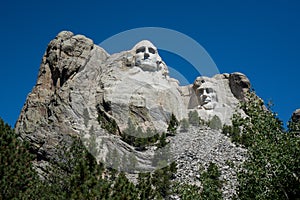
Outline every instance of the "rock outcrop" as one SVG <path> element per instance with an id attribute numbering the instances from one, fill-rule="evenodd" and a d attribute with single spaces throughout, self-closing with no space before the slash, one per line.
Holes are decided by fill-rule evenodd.
<path id="1" fill-rule="evenodd" d="M 187 105 L 188 111 L 196 110 L 199 114 L 200 118 L 205 121 L 209 121 L 215 116 L 221 119 L 222 124 L 231 124 L 231 118 L 234 112 L 238 112 L 244 115 L 243 111 L 238 109 L 238 105 L 240 100 L 244 100 L 244 96 L 249 90 L 244 89 L 237 92 L 236 90 L 236 95 L 232 92 L 233 83 L 230 77 L 238 75 L 242 77 L 247 77 L 241 73 L 225 74 L 218 74 L 210 78 L 205 76 L 197 77 L 193 84 L 194 85 L 190 85 L 182 87 L 182 91 L 185 93 L 184 98 Z M 235 96 L 239 93 L 239 99 Z M 237 82 L 234 87 L 238 88 Z"/>
<path id="2" fill-rule="evenodd" d="M 249 80 L 244 74 L 237 72 L 236 72 L 229 75 L 229 82 L 230 88 L 234 96 L 238 99 L 244 101 L 246 101 L 246 94 L 250 91 L 251 87 L 250 81 Z"/>
<path id="3" fill-rule="evenodd" d="M 143 42 L 128 51 L 110 55 L 86 37 L 79 35 L 74 36 L 72 32 L 62 31 L 49 44 L 42 60 L 36 85 L 28 96 L 16 125 L 16 131 L 21 134 L 22 139 L 29 141 L 40 157 L 42 162 L 54 158 L 59 147 L 70 144 L 73 137 L 80 137 L 88 143 L 94 139 L 100 149 L 96 156 L 99 160 L 106 161 L 110 150 L 116 149 L 121 156 L 135 149 L 120 140 L 119 134 L 126 128 L 129 119 L 136 125 L 145 130 L 149 128 L 165 132 L 172 112 L 180 119 L 186 117 L 187 110 L 182 100 L 178 83 L 168 76 L 166 65 L 160 58 L 156 49 L 149 52 L 148 46 L 150 42 Z M 137 53 L 154 54 L 155 59 L 149 61 L 143 58 L 137 63 L 135 59 Z M 152 157 L 145 153 L 137 153 L 137 159 L 141 161 L 141 168 L 144 169 L 145 157 Z M 157 66 L 155 70 L 144 70 L 146 65 L 152 62 Z M 137 52 L 137 47 L 142 48 L 144 44 L 147 52 Z M 108 130 L 108 129 L 112 125 L 116 126 Z M 132 56 L 134 56 L 134 60 L 130 60 Z M 100 147 L 104 142 L 104 147 Z"/>
<path id="4" fill-rule="evenodd" d="M 22 138 L 30 142 L 36 152 L 44 159 L 49 159 L 55 155 L 55 147 L 71 141 L 70 137 L 79 135 L 79 131 L 76 126 L 82 126 L 84 123 L 83 111 L 89 106 L 85 103 L 91 104 L 97 100 L 89 99 L 89 95 L 86 95 L 87 92 L 96 93 L 101 89 L 97 81 L 101 68 L 93 68 L 85 69 L 91 66 L 86 63 L 95 63 L 100 64 L 107 59 L 108 55 L 103 49 L 94 45 L 93 41 L 81 35 L 74 36 L 72 32 L 63 31 L 57 35 L 55 39 L 50 42 L 44 55 L 42 61 L 40 68 L 36 85 L 28 96 L 18 120 L 16 124 L 16 131 L 20 133 Z M 95 114 L 93 117 L 98 118 Z"/>
<path id="5" fill-rule="evenodd" d="M 298 109 L 294 111 L 292 115 L 292 121 L 297 123 L 300 122 L 300 109 Z"/>
<path id="6" fill-rule="evenodd" d="M 87 147 L 99 161 L 112 165 L 112 151 L 121 158 L 126 158 L 136 163 L 133 171 L 143 171 L 153 170 L 158 166 L 152 163 L 157 155 L 157 148 L 152 146 L 141 152 L 121 139 L 122 132 L 128 127 L 129 121 L 143 131 L 150 130 L 155 130 L 161 133 L 166 131 L 172 112 L 179 121 L 188 117 L 188 112 L 197 111 L 201 119 L 208 121 L 217 116 L 223 124 L 230 124 L 232 115 L 236 110 L 241 113 L 237 108 L 238 103 L 245 100 L 245 96 L 250 88 L 250 83 L 246 76 L 240 73 L 226 74 L 219 74 L 212 77 L 197 77 L 192 85 L 180 86 L 178 81 L 170 77 L 166 63 L 161 59 L 155 46 L 150 41 L 141 41 L 130 50 L 110 55 L 103 49 L 84 36 L 62 31 L 49 44 L 42 60 L 36 85 L 28 96 L 15 128 L 23 140 L 29 141 L 34 151 L 39 155 L 39 160 L 34 164 L 42 171 L 48 160 L 58 160 L 57 151 L 63 146 L 70 145 L 73 137 L 80 137 Z M 194 167 L 187 163 L 187 156 L 180 157 L 178 149 L 184 148 L 183 155 L 188 149 L 189 143 L 181 139 L 190 134 L 190 138 L 195 138 L 190 144 L 193 148 L 191 152 L 193 158 L 198 162 L 208 163 L 202 156 L 204 146 L 212 146 L 211 142 L 221 142 L 225 144 L 217 145 L 212 160 L 217 162 L 221 166 L 228 159 L 234 162 L 242 162 L 243 158 L 239 156 L 235 159 L 233 154 L 239 155 L 243 154 L 243 150 L 236 148 L 228 139 L 221 136 L 220 132 L 202 130 L 201 135 L 193 134 L 198 131 L 193 130 L 184 136 L 176 136 L 163 151 L 172 151 L 173 159 L 190 169 Z M 178 178 L 190 182 L 190 178 L 184 178 L 184 172 L 179 172 Z M 126 165 L 116 166 L 121 170 L 126 170 Z M 231 189 L 235 189 L 237 183 L 233 182 Z M 228 174 L 235 174 L 229 170 Z M 193 145 L 196 141 L 199 145 Z"/>

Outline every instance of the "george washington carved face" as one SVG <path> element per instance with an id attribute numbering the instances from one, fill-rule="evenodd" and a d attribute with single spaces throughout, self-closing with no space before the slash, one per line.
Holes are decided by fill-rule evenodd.
<path id="1" fill-rule="evenodd" d="M 144 40 L 135 45 L 135 47 L 133 48 L 135 52 L 135 65 L 139 67 L 145 71 L 157 71 L 159 70 L 158 67 L 161 61 L 161 59 L 158 54 L 157 49 L 150 41 Z"/>

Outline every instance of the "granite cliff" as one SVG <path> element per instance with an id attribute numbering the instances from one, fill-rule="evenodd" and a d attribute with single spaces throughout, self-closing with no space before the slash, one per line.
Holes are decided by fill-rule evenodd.
<path id="1" fill-rule="evenodd" d="M 139 150 L 121 138 L 130 125 L 137 127 L 144 133 L 153 132 L 160 134 L 167 131 L 172 114 L 180 121 L 188 118 L 190 113 L 196 112 L 203 122 L 208 122 L 217 116 L 221 125 L 226 124 L 231 124 L 231 117 L 235 111 L 244 115 L 244 112 L 238 108 L 239 101 L 247 101 L 246 94 L 251 87 L 248 78 L 242 73 L 218 74 L 213 77 L 195 77 L 194 84 L 181 86 L 177 80 L 169 76 L 168 67 L 159 55 L 156 47 L 149 41 L 144 40 L 135 45 L 132 49 L 111 55 L 91 40 L 82 35 L 75 35 L 68 31 L 62 31 L 50 42 L 42 59 L 37 81 L 32 91 L 28 96 L 15 127 L 23 140 L 30 141 L 33 151 L 40 155 L 34 166 L 42 173 L 49 160 L 57 160 L 57 152 L 61 147 L 70 145 L 73 137 L 80 137 L 92 154 L 100 161 L 113 166 L 112 159 L 112 152 L 116 151 L 119 157 L 134 157 L 136 163 L 131 174 L 141 171 L 150 171 L 161 166 L 161 162 L 152 162 L 159 153 L 160 160 L 167 151 L 169 156 L 179 164 L 179 169 L 176 178 L 188 183 L 199 184 L 195 173 L 198 169 L 198 163 L 205 165 L 210 162 L 216 162 L 222 170 L 222 179 L 227 181 L 223 189 L 223 195 L 229 198 L 234 194 L 237 185 L 235 169 L 228 167 L 228 159 L 238 165 L 245 159 L 246 150 L 231 143 L 229 138 L 221 134 L 220 130 L 203 126 L 199 128 L 193 127 L 182 133 L 177 128 L 177 134 L 172 137 L 167 137 L 167 145 L 162 148 L 151 145 Z M 116 167 L 120 170 L 127 170 L 126 164 L 120 163 Z M 147 133 L 144 137 L 150 137 Z"/>

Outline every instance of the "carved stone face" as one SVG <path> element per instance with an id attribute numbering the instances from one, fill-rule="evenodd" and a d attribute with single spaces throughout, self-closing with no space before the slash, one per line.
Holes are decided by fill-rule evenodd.
<path id="1" fill-rule="evenodd" d="M 209 110 L 214 109 L 217 101 L 217 98 L 216 91 L 213 89 L 212 84 L 208 83 L 203 83 L 197 90 L 197 92 L 199 96 L 199 102 L 200 106 L 207 110 Z"/>
<path id="2" fill-rule="evenodd" d="M 157 49 L 152 43 L 146 40 L 144 40 L 140 42 L 133 48 L 135 52 L 135 65 L 139 67 L 145 71 L 157 71 L 158 69 L 159 64 L 161 60 L 158 54 Z"/>

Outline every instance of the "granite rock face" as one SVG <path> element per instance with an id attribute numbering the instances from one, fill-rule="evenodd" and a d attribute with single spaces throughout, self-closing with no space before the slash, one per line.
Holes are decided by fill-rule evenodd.
<path id="1" fill-rule="evenodd" d="M 298 109 L 294 111 L 292 115 L 292 121 L 297 123 L 300 122 L 300 109 Z"/>
<path id="2" fill-rule="evenodd" d="M 43 57 L 38 76 L 37 82 L 31 93 L 29 94 L 16 124 L 16 131 L 20 133 L 22 138 L 29 141 L 37 152 L 43 157 L 51 156 L 55 151 L 54 147 L 63 143 L 69 141 L 69 137 L 78 135 L 80 131 L 76 129 L 76 123 L 80 124 L 83 120 L 82 114 L 87 105 L 83 102 L 88 96 L 81 95 L 81 90 L 89 91 L 89 88 L 85 88 L 85 84 L 91 87 L 95 86 L 97 74 L 102 68 L 85 70 L 85 67 L 89 67 L 88 63 L 95 62 L 100 63 L 108 57 L 107 53 L 99 47 L 95 46 L 91 40 L 81 35 L 74 36 L 72 32 L 63 31 L 57 35 L 55 39 L 50 42 Z M 92 81 L 85 83 L 87 76 Z M 90 91 L 96 93 L 97 86 Z M 80 76 L 84 70 L 86 72 L 84 77 Z M 84 80 L 82 83 L 80 80 Z"/>
<path id="3" fill-rule="evenodd" d="M 196 110 L 202 120 L 207 121 L 211 120 L 215 115 L 221 120 L 222 124 L 231 124 L 231 118 L 234 112 L 238 112 L 245 116 L 243 111 L 238 108 L 239 103 L 244 97 L 244 95 L 250 90 L 242 90 L 236 93 L 243 97 L 243 98 L 238 99 L 232 91 L 232 81 L 229 77 L 234 76 L 238 73 L 232 74 L 218 74 L 212 77 L 207 77 L 203 76 L 197 77 L 193 84 L 193 85 L 184 86 L 181 90 L 185 92 L 184 98 L 187 105 L 188 111 Z M 240 76 L 247 77 L 240 73 L 239 73 Z"/>
<path id="4" fill-rule="evenodd" d="M 100 47 L 94 44 L 92 40 L 80 35 L 74 35 L 70 32 L 64 31 L 57 35 L 55 39 L 50 42 L 44 55 L 41 64 L 36 85 L 28 96 L 15 127 L 17 132 L 21 134 L 22 139 L 29 141 L 34 149 L 41 157 L 41 162 L 55 158 L 58 147 L 69 145 L 72 141 L 72 137 L 80 137 L 89 144 L 92 139 L 98 146 L 95 155 L 97 159 L 106 162 L 109 152 L 116 149 L 121 156 L 135 149 L 121 140 L 119 136 L 126 127 L 129 118 L 136 126 L 140 126 L 144 131 L 148 128 L 155 129 L 161 132 L 166 130 L 172 112 L 180 119 L 186 117 L 187 110 L 182 99 L 178 82 L 166 75 L 167 67 L 160 58 L 157 51 L 153 52 L 156 56 L 155 64 L 157 71 L 147 70 L 139 64 L 135 64 L 135 59 L 130 61 L 130 56 L 136 56 L 136 46 L 131 50 L 111 55 L 107 53 Z M 140 165 L 143 170 L 147 162 L 144 157 L 152 157 L 147 153 L 136 152 L 137 160 L 141 160 Z M 105 125 L 110 125 L 115 122 L 113 134 L 106 130 Z M 143 42 L 142 46 L 150 42 Z"/>
<path id="5" fill-rule="evenodd" d="M 147 129 L 156 130 L 161 133 L 166 131 L 172 112 L 179 121 L 188 117 L 189 111 L 197 111 L 201 119 L 209 121 L 216 115 L 220 120 L 222 124 L 231 124 L 230 118 L 235 111 L 244 113 L 237 109 L 239 102 L 245 100 L 245 94 L 250 90 L 250 83 L 246 76 L 240 73 L 226 74 L 219 74 L 212 77 L 197 77 L 192 85 L 180 86 L 178 81 L 170 77 L 167 65 L 160 57 L 156 48 L 150 41 L 142 41 L 129 50 L 110 55 L 103 49 L 84 36 L 62 31 L 49 44 L 43 57 L 38 76 L 37 82 L 27 99 L 14 129 L 20 134 L 22 139 L 30 142 L 34 151 L 40 155 L 40 159 L 35 164 L 41 170 L 47 161 L 57 159 L 57 152 L 60 147 L 70 145 L 73 137 L 80 137 L 90 151 L 99 161 L 112 164 L 112 151 L 121 158 L 134 159 L 136 164 L 134 171 L 154 170 L 157 166 L 153 165 L 153 159 L 157 154 L 157 148 L 152 146 L 143 151 L 139 151 L 122 140 L 120 136 L 128 126 L 128 121 L 146 131 Z M 185 165 L 185 161 L 180 159 L 179 151 L 183 145 L 188 152 L 189 142 L 180 145 L 181 137 L 195 137 L 201 144 L 191 150 L 194 157 L 201 161 L 201 147 L 215 145 L 214 137 L 224 142 L 224 149 L 214 158 L 221 166 L 227 159 L 235 161 L 234 156 L 230 157 L 227 153 L 240 155 L 244 151 L 236 148 L 225 138 L 220 136 L 220 132 L 203 130 L 201 142 L 195 130 L 176 137 L 169 141 L 169 147 L 164 151 L 173 151 L 174 159 Z M 244 159 L 239 155 L 236 162 L 240 162 Z M 125 166 L 119 165 L 117 169 L 124 170 Z M 233 190 L 237 186 L 234 181 Z M 182 179 L 190 181 L 189 177 Z M 190 145 L 194 147 L 192 140 Z"/>
<path id="6" fill-rule="evenodd" d="M 244 74 L 237 72 L 236 72 L 229 75 L 229 85 L 232 92 L 235 97 L 240 100 L 245 101 L 246 101 L 246 96 L 245 96 L 247 92 L 251 89 L 251 85 L 249 80 Z"/>

